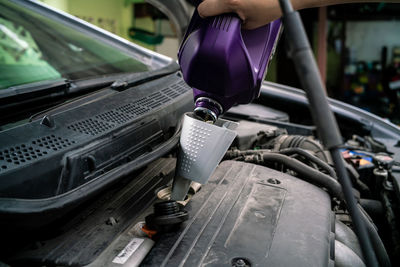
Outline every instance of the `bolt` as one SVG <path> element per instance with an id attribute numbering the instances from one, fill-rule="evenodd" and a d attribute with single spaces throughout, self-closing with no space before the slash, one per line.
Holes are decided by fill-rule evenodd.
<path id="1" fill-rule="evenodd" d="M 107 221 L 106 222 L 107 225 L 111 225 L 112 226 L 116 225 L 118 221 L 113 217 L 109 217 Z"/>
<path id="2" fill-rule="evenodd" d="M 232 266 L 235 267 L 246 267 L 251 265 L 247 263 L 247 261 L 241 258 L 236 258 L 232 260 Z"/>
<path id="3" fill-rule="evenodd" d="M 237 267 L 241 266 L 245 266 L 246 265 L 244 260 L 242 259 L 238 259 L 236 262 L 236 266 L 239 266 Z"/>
<path id="4" fill-rule="evenodd" d="M 279 179 L 271 178 L 266 181 L 269 183 L 274 184 L 278 184 L 282 183 L 278 180 Z"/>

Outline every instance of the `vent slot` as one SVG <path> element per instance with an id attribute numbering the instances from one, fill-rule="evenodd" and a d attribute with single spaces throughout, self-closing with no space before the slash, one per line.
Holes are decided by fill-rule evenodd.
<path id="1" fill-rule="evenodd" d="M 171 98 L 175 98 L 179 96 L 180 95 L 177 91 L 172 89 L 169 87 L 164 89 L 163 88 L 162 92 L 167 95 L 167 96 Z"/>
<path id="2" fill-rule="evenodd" d="M 164 104 L 165 103 L 166 103 L 171 99 L 168 96 L 163 94 L 159 92 L 158 92 L 149 96 L 149 98 L 153 101 L 148 105 L 152 108 L 154 108 Z"/>
<path id="3" fill-rule="evenodd" d="M 159 92 L 157 92 L 145 97 L 140 99 L 132 103 L 132 104 L 140 106 L 147 107 L 151 109 L 153 109 L 169 101 L 170 99 L 168 96 L 163 94 Z"/>
<path id="4" fill-rule="evenodd" d="M 148 98 L 150 97 L 145 97 L 143 98 L 142 98 L 138 100 L 133 102 L 132 104 L 142 106 L 147 107 L 152 103 L 152 99 Z"/>
<path id="5" fill-rule="evenodd" d="M 156 92 L 150 95 L 137 100 L 101 114 L 97 115 L 92 120 L 92 118 L 69 125 L 67 128 L 85 134 L 96 135 L 113 128 L 117 124 L 121 124 L 126 122 L 151 110 L 164 104 L 186 92 L 190 89 L 182 79 L 181 81 L 170 86 L 164 89 L 160 92 Z"/>
<path id="6" fill-rule="evenodd" d="M 107 112 L 106 112 L 96 116 L 96 118 L 105 121 L 120 124 L 124 123 L 134 118 L 135 117 L 128 114 L 126 114 L 120 113 L 112 110 Z M 125 110 L 124 113 L 126 112 Z"/>
<path id="7" fill-rule="evenodd" d="M 55 151 L 60 150 L 69 146 L 70 146 L 75 143 L 75 141 L 60 137 L 54 135 L 51 135 L 40 138 L 37 139 L 31 142 L 33 143 L 31 144 L 39 146 L 43 148 L 50 149 Z"/>
<path id="8" fill-rule="evenodd" d="M 0 151 L 0 170 L 4 170 L 8 168 L 11 164 L 16 165 L 20 165 L 30 161 L 46 155 L 49 152 L 39 149 L 37 149 L 32 146 L 24 144 L 23 144 L 7 148 Z"/>
<path id="9" fill-rule="evenodd" d="M 178 83 L 171 85 L 170 88 L 171 88 L 180 94 L 182 94 L 188 91 L 189 89 L 190 91 L 190 88 L 183 80 Z"/>
<path id="10" fill-rule="evenodd" d="M 125 105 L 120 107 L 115 110 L 117 110 L 121 112 L 133 114 L 133 115 L 138 116 L 145 113 L 150 110 L 147 107 L 137 106 L 133 104 L 127 104 Z"/>
<path id="11" fill-rule="evenodd" d="M 96 135 L 106 131 L 113 128 L 115 126 L 110 124 L 93 119 L 90 118 L 67 126 L 67 128 L 72 130 L 78 132 L 91 135 Z"/>
<path id="12" fill-rule="evenodd" d="M 179 82 L 170 86 L 169 87 L 162 90 L 163 93 L 169 97 L 173 99 L 185 93 L 189 90 L 190 90 L 190 88 L 183 80 Z"/>

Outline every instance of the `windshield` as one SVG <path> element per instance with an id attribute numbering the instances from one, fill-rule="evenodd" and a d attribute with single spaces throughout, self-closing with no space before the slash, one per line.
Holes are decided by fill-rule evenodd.
<path id="1" fill-rule="evenodd" d="M 107 74 L 141 72 L 149 70 L 148 66 L 117 49 L 106 45 L 95 39 L 67 26 L 38 14 L 26 8 L 11 3 L 7 0 L 0 0 L 0 90 L 13 86 L 34 82 L 64 78 L 71 80 L 84 79 Z"/>

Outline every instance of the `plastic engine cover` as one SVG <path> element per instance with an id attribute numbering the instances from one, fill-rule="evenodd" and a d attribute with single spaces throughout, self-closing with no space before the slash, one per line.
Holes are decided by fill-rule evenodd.
<path id="1" fill-rule="evenodd" d="M 189 212 L 190 218 L 179 232 L 172 233 L 162 236 L 142 263 L 143 266 L 244 266 L 243 261 L 248 266 L 333 266 L 334 245 L 334 217 L 331 211 L 330 198 L 326 192 L 306 182 L 286 174 L 264 167 L 246 163 L 231 161 L 225 161 L 218 167 L 209 181 L 193 198 L 186 207 Z"/>

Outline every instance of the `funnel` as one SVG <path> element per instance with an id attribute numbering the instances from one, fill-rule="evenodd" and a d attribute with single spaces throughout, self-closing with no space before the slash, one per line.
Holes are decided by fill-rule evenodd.
<path id="1" fill-rule="evenodd" d="M 237 123 L 221 119 L 219 119 L 213 124 L 208 123 L 201 120 L 197 119 L 193 113 L 186 113 L 184 117 L 181 136 L 180 139 L 180 150 L 179 152 L 175 176 L 200 183 L 205 184 L 215 169 L 236 136 L 236 132 L 233 130 L 239 125 Z"/>

